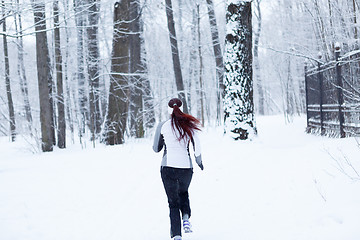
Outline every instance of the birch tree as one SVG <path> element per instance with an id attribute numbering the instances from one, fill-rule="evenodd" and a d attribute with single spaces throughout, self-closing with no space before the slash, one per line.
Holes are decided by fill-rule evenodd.
<path id="1" fill-rule="evenodd" d="M 79 133 L 80 139 L 85 132 L 86 125 L 88 117 L 88 110 L 87 112 L 88 100 L 85 85 L 86 80 L 85 71 L 85 61 L 84 57 L 85 55 L 84 44 L 85 40 L 84 38 L 85 12 L 85 0 L 74 0 L 75 20 L 76 24 L 77 38 L 77 71 L 78 93 L 78 99 L 80 115 L 79 129 Z"/>
<path id="2" fill-rule="evenodd" d="M 203 126 L 205 121 L 204 112 L 204 99 L 203 78 L 203 60 L 201 42 L 200 23 L 200 7 L 198 3 L 197 5 L 196 12 L 197 24 L 196 22 L 197 30 L 197 37 L 198 41 L 197 44 L 198 48 L 199 70 L 199 74 L 197 84 L 198 89 L 197 93 L 200 103 L 200 109 L 199 107 L 200 112 L 199 116 L 201 116 L 201 122 Z"/>
<path id="3" fill-rule="evenodd" d="M 68 122 L 68 126 L 70 129 L 72 141 L 74 142 L 74 131 L 73 110 L 72 106 L 73 106 L 71 99 L 71 91 L 69 75 L 70 75 L 69 66 L 73 65 L 72 64 L 72 60 L 70 56 L 70 29 L 66 26 L 68 26 L 69 16 L 68 16 L 70 11 L 69 0 L 63 0 L 64 12 L 63 16 L 63 20 L 65 27 L 65 51 L 64 62 L 63 67 L 64 65 L 63 78 L 64 82 L 66 91 L 65 98 L 66 115 Z"/>
<path id="4" fill-rule="evenodd" d="M 265 111 L 265 103 L 264 86 L 261 77 L 260 70 L 259 49 L 259 45 L 261 33 L 262 23 L 262 17 L 261 10 L 260 6 L 261 0 L 258 0 L 254 1 L 254 7 L 255 7 L 254 11 L 256 18 L 257 23 L 257 27 L 254 31 L 254 73 L 256 86 L 258 94 L 258 110 L 260 115 L 264 115 Z"/>
<path id="5" fill-rule="evenodd" d="M 61 49 L 60 35 L 59 22 L 59 13 L 58 0 L 54 0 L 53 4 L 54 18 L 54 37 L 55 63 L 56 73 L 57 99 L 56 97 L 57 103 L 58 118 L 57 131 L 58 141 L 57 143 L 59 148 L 66 148 L 66 130 L 65 109 L 63 85 L 63 65 Z"/>
<path id="6" fill-rule="evenodd" d="M 199 48 L 198 43 L 199 43 L 198 39 L 199 31 L 198 33 L 199 28 L 197 26 L 199 18 L 197 12 L 198 14 L 199 5 L 197 4 L 193 4 L 192 15 L 191 34 L 189 60 L 189 66 L 188 64 L 189 73 L 188 78 L 189 78 L 188 82 L 189 86 L 188 88 L 190 92 L 192 92 L 194 88 L 198 90 L 198 94 L 196 94 L 195 98 L 196 104 L 196 111 L 193 111 L 194 107 L 190 107 L 193 114 L 196 114 L 197 118 L 201 121 L 202 125 L 204 122 L 202 116 L 201 108 L 198 106 L 199 102 L 201 107 L 201 105 L 201 98 L 199 93 L 200 89 L 201 88 L 198 88 L 197 84 L 199 80 L 199 72 L 200 70 L 198 58 L 199 58 L 198 50 Z"/>
<path id="7" fill-rule="evenodd" d="M 17 69 L 19 80 L 21 92 L 23 97 L 25 113 L 29 128 L 31 129 L 32 125 L 32 116 L 30 103 L 28 89 L 28 83 L 25 68 L 24 55 L 25 51 L 24 46 L 23 39 L 22 12 L 19 5 L 20 5 L 19 0 L 16 0 L 16 15 L 14 16 L 14 20 L 15 28 L 17 33 L 17 37 L 16 38 L 17 42 L 18 60 Z"/>
<path id="8" fill-rule="evenodd" d="M 224 104 L 225 130 L 234 140 L 245 140 L 253 137 L 256 133 L 256 129 L 254 115 L 253 92 L 252 65 L 252 21 L 251 2 L 238 0 L 227 0 L 226 25 L 227 28 L 225 46 L 225 89 Z"/>

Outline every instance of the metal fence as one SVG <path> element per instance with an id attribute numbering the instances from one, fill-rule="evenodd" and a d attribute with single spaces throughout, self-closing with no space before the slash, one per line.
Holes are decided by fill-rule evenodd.
<path id="1" fill-rule="evenodd" d="M 335 53 L 336 60 L 323 64 L 318 62 L 316 67 L 309 69 L 305 66 L 305 79 L 306 99 L 307 121 L 307 132 L 336 137 L 360 136 L 360 50 L 352 52 L 340 57 L 340 49 L 338 46 Z"/>

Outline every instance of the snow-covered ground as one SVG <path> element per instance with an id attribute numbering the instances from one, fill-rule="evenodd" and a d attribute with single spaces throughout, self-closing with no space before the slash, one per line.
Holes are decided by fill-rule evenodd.
<path id="1" fill-rule="evenodd" d="M 196 166 L 192 183 L 190 187 L 193 233 L 183 235 L 186 240 L 360 240 L 360 178 L 345 160 L 347 159 L 360 174 L 360 151 L 355 138 L 333 139 L 305 134 L 305 118 L 298 118 L 291 124 L 285 124 L 282 116 L 272 116 L 257 119 L 259 135 L 254 141 L 235 142 L 222 135 L 222 129 L 205 129 L 201 135 L 204 166 L 203 172 Z M 21 142 L 9 143 L 8 138 L 0 138 L 0 240 L 155 240 L 170 239 L 167 201 L 159 174 L 161 155 L 151 151 L 152 139 L 132 140 L 121 146 L 103 146 L 99 144 L 95 149 L 89 146 L 84 151 L 78 146 L 71 146 L 65 150 L 56 149 L 53 153 L 33 154 L 28 151 L 29 147 Z M 341 165 L 346 173 L 339 171 Z"/>

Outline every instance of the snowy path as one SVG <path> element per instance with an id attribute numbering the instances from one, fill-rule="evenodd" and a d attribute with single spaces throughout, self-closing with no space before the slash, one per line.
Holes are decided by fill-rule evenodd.
<path id="1" fill-rule="evenodd" d="M 190 190 L 190 197 L 193 214 L 192 221 L 194 233 L 184 236 L 185 240 L 330 240 L 360 240 L 360 181 L 352 181 L 337 170 L 327 150 L 335 155 L 343 152 L 359 166 L 360 152 L 354 139 L 330 139 L 308 135 L 303 132 L 305 124 L 303 119 L 296 119 L 294 124 L 286 125 L 280 116 L 261 118 L 258 121 L 260 136 L 252 142 L 235 142 L 223 137 L 219 131 L 209 130 L 204 132 L 202 136 L 203 159 L 205 168 L 203 172 L 195 167 L 193 180 Z M 123 146 L 90 148 L 81 150 L 74 146 L 64 151 L 57 150 L 52 153 L 34 155 L 19 151 L 19 146 L 8 143 L 7 139 L 0 138 L 0 240 L 164 240 L 169 239 L 169 222 L 166 198 L 160 178 L 159 167 L 161 155 L 153 153 L 151 147 L 151 139 L 134 141 Z"/>

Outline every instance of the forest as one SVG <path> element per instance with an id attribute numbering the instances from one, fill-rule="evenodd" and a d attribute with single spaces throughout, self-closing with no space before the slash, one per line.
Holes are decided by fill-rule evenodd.
<path id="1" fill-rule="evenodd" d="M 19 136 L 37 141 L 33 151 L 52 151 L 54 145 L 63 148 L 77 141 L 84 146 L 100 143 L 109 144 L 121 144 L 130 138 L 142 138 L 150 135 L 155 124 L 167 118 L 167 100 L 177 96 L 185 100 L 186 111 L 197 117 L 205 127 L 224 125 L 224 110 L 230 101 L 225 92 L 229 84 L 225 72 L 226 62 L 229 58 L 228 45 L 230 6 L 234 1 L 216 0 L 196 1 L 178 0 L 124 0 L 120 1 L 96 0 L 1 0 L 0 32 L 2 44 L 0 54 L 0 136 L 8 136 L 13 142 Z M 239 31 L 250 44 L 246 47 L 248 55 L 240 54 L 251 71 L 249 80 L 250 90 L 243 93 L 251 99 L 249 106 L 253 115 L 283 114 L 286 122 L 292 121 L 293 116 L 305 114 L 306 106 L 304 67 L 315 67 L 319 62 L 326 63 L 335 59 L 335 44 L 340 43 L 342 55 L 359 49 L 359 22 L 360 0 L 354 0 L 263 0 L 241 1 L 250 3 L 250 13 L 240 13 L 240 18 L 247 14 L 249 32 Z M 354 85 L 353 89 L 359 89 L 359 85 Z"/>

